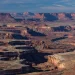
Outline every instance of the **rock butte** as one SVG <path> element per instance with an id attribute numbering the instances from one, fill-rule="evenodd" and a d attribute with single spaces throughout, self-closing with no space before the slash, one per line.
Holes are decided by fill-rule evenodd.
<path id="1" fill-rule="evenodd" d="M 48 62 L 53 64 L 59 68 L 57 69 L 67 69 L 72 68 L 75 64 L 75 52 L 68 52 L 66 53 L 60 53 L 52 55 L 49 55 L 48 58 Z"/>

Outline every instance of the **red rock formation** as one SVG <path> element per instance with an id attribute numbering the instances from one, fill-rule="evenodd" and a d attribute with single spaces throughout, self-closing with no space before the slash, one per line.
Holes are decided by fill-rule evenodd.
<path id="1" fill-rule="evenodd" d="M 0 22 L 15 22 L 15 19 L 8 13 L 0 13 Z"/>
<path id="2" fill-rule="evenodd" d="M 73 13 L 71 15 L 73 20 L 74 18 L 75 20 L 75 13 Z"/>
<path id="3" fill-rule="evenodd" d="M 59 13 L 58 15 L 58 19 L 61 20 L 61 19 L 63 20 L 67 19 L 64 17 L 66 17 L 64 13 Z"/>
<path id="4" fill-rule="evenodd" d="M 59 20 L 63 21 L 68 20 L 75 20 L 75 13 L 35 13 L 25 12 L 23 13 L 13 13 L 11 14 L 14 18 L 17 17 L 21 19 L 25 18 L 26 17 L 29 19 L 36 19 L 34 20 L 38 19 L 40 20 L 43 19 L 41 20 L 51 21 L 55 21 Z"/>
<path id="5" fill-rule="evenodd" d="M 29 15 L 29 13 L 28 12 L 24 12 L 23 15 Z"/>
<path id="6" fill-rule="evenodd" d="M 36 13 L 34 17 L 33 15 L 33 18 L 43 19 L 44 18 L 44 14 L 41 14 L 37 13 L 37 15 Z"/>

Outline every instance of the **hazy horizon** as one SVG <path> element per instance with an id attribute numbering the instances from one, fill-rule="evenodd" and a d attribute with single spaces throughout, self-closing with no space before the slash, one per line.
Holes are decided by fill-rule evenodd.
<path id="1" fill-rule="evenodd" d="M 45 13 L 50 12 L 59 12 L 57 13 L 62 12 L 70 12 L 68 13 L 72 12 L 75 12 L 74 7 L 75 9 L 75 0 L 56 0 L 58 1 L 54 0 L 0 0 L 0 12 L 42 12 L 40 13 L 45 12 Z"/>

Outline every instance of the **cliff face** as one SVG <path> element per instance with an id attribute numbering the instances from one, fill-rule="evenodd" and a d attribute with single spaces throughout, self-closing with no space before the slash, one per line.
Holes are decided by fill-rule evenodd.
<path id="1" fill-rule="evenodd" d="M 48 56 L 48 62 L 53 64 L 59 68 L 57 69 L 67 69 L 72 68 L 75 64 L 74 62 L 75 60 L 74 61 L 75 55 L 74 57 L 75 53 L 75 52 L 68 52 L 66 53 L 60 53 Z M 70 61 L 69 62 L 69 60 L 70 60 Z"/>
<path id="2" fill-rule="evenodd" d="M 0 22 L 15 22 L 15 19 L 8 13 L 0 13 Z"/>
<path id="3" fill-rule="evenodd" d="M 3 23 L 8 22 L 12 22 L 10 23 L 15 22 L 21 22 L 25 20 L 23 19 L 30 21 L 66 21 L 75 20 L 75 13 L 35 13 L 25 12 L 23 13 L 0 13 L 0 22 L 5 22 Z"/>
<path id="4" fill-rule="evenodd" d="M 16 14 L 12 13 L 11 15 L 15 18 L 28 19 L 32 19 L 36 20 L 37 19 L 47 21 L 53 21 L 62 20 L 60 21 L 69 20 L 75 20 L 75 13 L 35 13 L 26 12 L 22 13 L 14 13 Z"/>

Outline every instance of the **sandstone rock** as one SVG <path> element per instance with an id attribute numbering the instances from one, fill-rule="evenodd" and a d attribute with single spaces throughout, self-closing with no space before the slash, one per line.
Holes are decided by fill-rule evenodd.
<path id="1" fill-rule="evenodd" d="M 75 64 L 75 58 L 74 60 L 75 56 L 75 52 L 69 52 L 65 53 L 62 53 L 56 54 L 49 56 L 48 57 L 48 61 L 49 63 L 53 63 L 54 65 L 58 67 L 58 69 L 67 69 L 72 68 Z"/>

